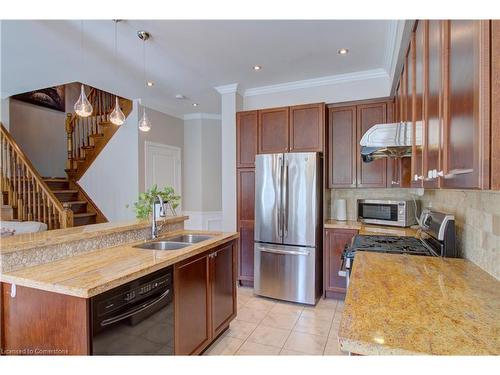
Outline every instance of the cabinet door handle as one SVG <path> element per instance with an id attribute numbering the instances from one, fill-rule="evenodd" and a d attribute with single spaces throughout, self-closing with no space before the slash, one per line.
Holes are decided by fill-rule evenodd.
<path id="1" fill-rule="evenodd" d="M 444 176 L 445 179 L 449 179 L 453 178 L 458 175 L 473 173 L 473 169 L 455 169 L 451 171 L 449 171 L 451 172 L 445 175 Z"/>

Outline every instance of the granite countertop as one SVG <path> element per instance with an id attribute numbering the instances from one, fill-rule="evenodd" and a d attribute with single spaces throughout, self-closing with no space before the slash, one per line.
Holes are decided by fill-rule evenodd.
<path id="1" fill-rule="evenodd" d="M 410 354 L 425 355 L 500 355 L 500 282 L 471 262 L 463 259 L 361 252 L 356 255 L 339 331 L 339 339 L 342 350 L 363 355 L 386 354 L 406 355 Z"/>
<path id="2" fill-rule="evenodd" d="M 104 223 L 53 230 L 41 232 L 21 234 L 13 236 L 7 237 L 1 239 L 0 253 L 6 253 L 19 251 L 44 246 L 60 244 L 77 240 L 96 238 L 115 233 L 121 233 L 127 231 L 147 228 L 152 226 L 150 220 L 144 219 L 138 219 L 129 221 Z M 183 222 L 189 218 L 186 216 L 171 216 L 173 217 L 159 218 L 158 223 L 172 224 Z"/>
<path id="3" fill-rule="evenodd" d="M 358 230 L 359 234 L 366 235 L 379 235 L 402 236 L 407 236 L 418 237 L 419 229 L 411 228 L 406 228 L 389 226 L 377 225 L 365 224 L 358 221 L 341 221 L 329 219 L 324 222 L 324 229 L 345 229 Z"/>
<path id="4" fill-rule="evenodd" d="M 213 235 L 213 238 L 178 250 L 160 251 L 140 249 L 133 246 L 147 241 L 141 241 L 133 243 L 100 249 L 69 257 L 48 263 L 24 268 L 14 271 L 1 274 L 0 281 L 13 284 L 84 298 L 88 298 L 145 275 L 193 256 L 234 239 L 238 238 L 238 233 L 228 233 L 182 230 L 168 233 L 158 239 L 171 237 L 181 234 L 197 233 Z"/>

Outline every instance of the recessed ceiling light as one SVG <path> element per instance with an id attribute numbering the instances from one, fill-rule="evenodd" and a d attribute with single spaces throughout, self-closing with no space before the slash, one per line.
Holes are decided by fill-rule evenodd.
<path id="1" fill-rule="evenodd" d="M 257 71 L 262 69 L 262 66 L 258 65 L 254 65 L 256 66 L 253 66 L 253 70 Z"/>
<path id="2" fill-rule="evenodd" d="M 150 81 L 148 81 L 147 84 L 148 87 L 150 87 L 154 86 L 154 82 Z"/>
<path id="3" fill-rule="evenodd" d="M 346 48 L 342 48 L 338 50 L 338 54 L 343 55 L 347 55 L 349 52 L 350 51 Z"/>
<path id="4" fill-rule="evenodd" d="M 193 103 L 192 105 L 193 107 L 197 107 L 198 105 L 198 103 Z"/>
<path id="5" fill-rule="evenodd" d="M 182 94 L 176 94 L 175 97 L 176 99 L 180 99 L 181 100 L 187 98 Z"/>

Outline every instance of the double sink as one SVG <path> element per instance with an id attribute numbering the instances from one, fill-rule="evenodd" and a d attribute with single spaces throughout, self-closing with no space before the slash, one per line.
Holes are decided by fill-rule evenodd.
<path id="1" fill-rule="evenodd" d="M 136 248 L 151 250 L 161 250 L 165 251 L 172 250 L 178 250 L 209 239 L 213 238 L 215 236 L 209 235 L 185 234 L 177 236 L 164 240 L 157 240 L 141 244 L 134 246 Z"/>

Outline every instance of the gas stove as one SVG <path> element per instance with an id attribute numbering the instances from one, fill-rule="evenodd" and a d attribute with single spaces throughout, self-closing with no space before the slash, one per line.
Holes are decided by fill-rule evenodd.
<path id="1" fill-rule="evenodd" d="M 345 256 L 352 259 L 357 251 L 366 251 L 399 254 L 407 254 L 427 256 L 433 256 L 437 255 L 433 250 L 428 247 L 419 239 L 412 237 L 381 236 L 373 235 L 355 235 L 351 244 L 346 250 Z"/>
<path id="2" fill-rule="evenodd" d="M 424 256 L 458 257 L 458 255 L 455 243 L 455 231 L 454 216 L 427 209 L 423 209 L 420 217 L 419 224 L 419 238 L 406 236 L 399 237 L 395 236 L 361 235 L 354 236 L 352 242 L 346 246 L 342 255 L 342 266 L 339 275 L 347 277 L 347 286 L 349 283 L 349 278 L 352 268 L 356 252 L 361 251 L 367 251 L 394 254 L 402 254 Z"/>

